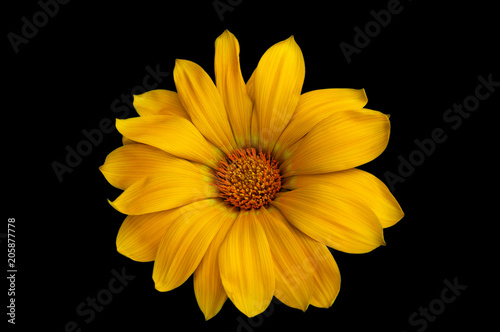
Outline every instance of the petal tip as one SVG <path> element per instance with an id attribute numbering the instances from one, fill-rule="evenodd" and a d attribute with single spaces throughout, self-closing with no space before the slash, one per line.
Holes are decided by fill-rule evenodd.
<path id="1" fill-rule="evenodd" d="M 155 285 L 154 286 L 157 291 L 161 292 L 165 292 L 164 288 L 159 285 L 159 284 L 155 282 Z"/>
<path id="2" fill-rule="evenodd" d="M 175 63 L 176 67 L 178 65 L 183 65 L 188 63 L 192 63 L 192 61 L 184 59 L 177 58 L 175 59 Z"/>
<path id="3" fill-rule="evenodd" d="M 109 199 L 107 199 L 107 202 L 116 210 L 120 212 L 115 203 L 113 202 Z"/>
<path id="4" fill-rule="evenodd" d="M 126 257 L 134 260 L 130 255 L 128 255 L 122 243 L 118 241 L 116 241 L 116 246 L 117 252 Z"/>
<path id="5" fill-rule="evenodd" d="M 221 36 L 232 36 L 233 34 L 227 29 L 225 29 L 223 33 L 222 32 Z"/>
<path id="6" fill-rule="evenodd" d="M 362 91 L 365 102 L 364 104 L 366 105 L 368 101 L 368 98 L 366 92 L 364 88 L 362 88 L 361 91 Z"/>
<path id="7" fill-rule="evenodd" d="M 176 69 L 184 64 L 187 60 L 176 58 L 175 60 L 174 71 L 174 73 Z"/>
<path id="8" fill-rule="evenodd" d="M 294 47 L 298 47 L 300 50 L 300 48 L 296 40 L 294 35 L 292 35 L 285 41 L 288 42 L 290 46 Z"/>
<path id="9" fill-rule="evenodd" d="M 172 286 L 167 283 L 165 283 L 165 279 L 161 281 L 156 279 L 160 277 L 156 274 L 155 275 L 155 271 L 153 271 L 153 276 L 154 286 L 157 291 L 162 292 L 166 292 L 171 290 L 175 288 L 176 287 L 170 287 Z"/>
<path id="10" fill-rule="evenodd" d="M 204 311 L 204 315 L 205 321 L 207 321 L 214 317 L 215 317 L 216 313 L 211 312 L 207 312 L 205 313 Z"/>
<path id="11" fill-rule="evenodd" d="M 120 129 L 118 128 L 122 128 L 123 121 L 126 119 L 115 118 L 115 127 L 120 133 Z"/>

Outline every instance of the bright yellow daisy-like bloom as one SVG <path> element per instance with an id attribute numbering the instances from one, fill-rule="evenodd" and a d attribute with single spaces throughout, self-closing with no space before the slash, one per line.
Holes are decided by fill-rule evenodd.
<path id="1" fill-rule="evenodd" d="M 327 246 L 348 253 L 366 253 L 384 244 L 383 229 L 393 225 L 404 216 L 401 208 L 386 186 L 373 175 L 355 168 L 376 158 L 388 145 L 390 126 L 388 115 L 364 108 L 368 100 L 363 89 L 322 89 L 301 94 L 305 71 L 303 55 L 293 36 L 276 44 L 266 51 L 246 84 L 240 70 L 238 40 L 226 30 L 215 42 L 215 84 L 203 69 L 192 61 L 176 60 L 174 76 L 177 92 L 156 89 L 134 97 L 134 105 L 140 117 L 116 121 L 116 127 L 123 136 L 124 145 L 111 152 L 100 169 L 110 184 L 125 191 L 110 205 L 127 216 L 117 235 L 117 250 L 124 255 L 139 262 L 154 261 L 153 278 L 157 291 L 168 291 L 180 286 L 193 274 L 195 296 L 207 320 L 215 316 L 228 298 L 249 318 L 266 310 L 274 296 L 290 307 L 306 310 L 309 305 L 326 308 L 331 306 L 340 289 L 339 269 Z"/>

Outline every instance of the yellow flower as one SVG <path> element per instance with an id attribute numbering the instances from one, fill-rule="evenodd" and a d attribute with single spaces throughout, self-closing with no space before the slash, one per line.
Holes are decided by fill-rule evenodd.
<path id="1" fill-rule="evenodd" d="M 125 191 L 110 205 L 127 216 L 117 235 L 117 250 L 135 261 L 154 261 L 153 277 L 157 291 L 169 291 L 183 284 L 192 274 L 197 301 L 207 320 L 218 313 L 227 298 L 249 318 L 266 310 L 274 296 L 290 307 L 306 310 L 309 305 L 326 308 L 331 306 L 340 288 L 339 268 L 327 247 L 349 253 L 365 253 L 385 244 L 382 229 L 393 225 L 404 216 L 400 206 L 384 184 L 370 173 L 354 168 L 375 159 L 385 148 L 388 142 L 390 127 L 388 116 L 376 111 L 365 109 L 367 99 L 363 89 L 322 89 L 301 94 L 305 71 L 303 55 L 293 36 L 272 46 L 262 57 L 250 79 L 245 84 L 240 69 L 238 40 L 227 30 L 215 42 L 215 84 L 201 66 L 186 60 L 176 60 L 174 76 L 177 91 L 155 90 L 134 97 L 134 105 L 140 117 L 116 121 L 116 127 L 123 136 L 124 144 L 109 154 L 100 169 L 110 184 Z"/>

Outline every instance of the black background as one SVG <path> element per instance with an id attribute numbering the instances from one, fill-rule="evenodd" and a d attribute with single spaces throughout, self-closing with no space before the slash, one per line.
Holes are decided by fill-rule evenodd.
<path id="1" fill-rule="evenodd" d="M 439 5 L 430 1 L 401 1 L 401 9 L 348 64 L 339 46 L 342 41 L 354 45 L 355 27 L 362 29 L 374 19 L 370 12 L 386 9 L 389 1 L 335 2 L 333 6 L 313 1 L 266 3 L 246 0 L 231 2 L 235 5 L 220 18 L 211 1 L 139 1 L 107 3 L 72 1 L 62 6 L 16 54 L 7 36 L 10 31 L 21 36 L 24 16 L 30 21 L 41 8 L 35 0 L 4 5 L 4 39 L 3 148 L 4 180 L 3 219 L 0 232 L 7 233 L 7 218 L 16 218 L 16 329 L 32 325 L 50 331 L 64 331 L 68 322 L 74 321 L 82 331 L 169 331 L 262 331 L 307 329 L 311 331 L 450 331 L 469 325 L 480 331 L 492 323 L 497 295 L 495 239 L 498 232 L 497 199 L 497 128 L 500 87 L 454 130 L 443 119 L 444 112 L 474 93 L 480 76 L 500 81 L 497 20 L 492 2 L 451 2 Z M 214 40 L 227 28 L 239 38 L 243 78 L 248 79 L 263 53 L 275 43 L 293 35 L 304 55 L 307 70 L 303 92 L 323 88 L 365 88 L 369 101 L 367 107 L 391 114 L 392 134 L 387 150 L 376 160 L 362 167 L 385 181 L 386 170 L 398 174 L 399 156 L 406 158 L 416 149 L 414 139 L 428 139 L 435 128 L 442 128 L 447 138 L 401 183 L 396 183 L 394 193 L 406 214 L 402 221 L 384 232 L 387 245 L 363 256 L 333 252 L 342 274 L 342 288 L 331 309 L 309 308 L 305 313 L 276 302 L 263 314 L 249 321 L 229 300 L 217 316 L 206 323 L 194 296 L 192 279 L 169 293 L 156 292 L 152 278 L 153 263 L 137 263 L 117 253 L 114 239 L 124 218 L 106 202 L 121 193 L 108 184 L 98 169 L 108 154 L 122 143 L 117 131 L 103 135 L 102 141 L 59 181 L 51 165 L 55 161 L 65 164 L 66 146 L 74 148 L 86 138 L 81 131 L 99 128 L 100 119 L 120 116 L 112 111 L 111 104 L 141 84 L 148 66 L 172 73 L 176 57 L 198 62 L 213 78 Z M 432 323 L 412 327 L 408 317 L 441 296 L 445 280 L 454 281 L 467 287 Z M 78 315 L 76 308 L 106 288 L 113 277 L 112 269 L 136 277 L 94 317 Z M 171 73 L 157 88 L 176 90 Z M 7 261 L 6 242 L 2 239 L 2 250 Z M 6 294 L 8 285 L 4 280 L 2 293 Z M 7 296 L 1 306 L 5 312 Z"/>

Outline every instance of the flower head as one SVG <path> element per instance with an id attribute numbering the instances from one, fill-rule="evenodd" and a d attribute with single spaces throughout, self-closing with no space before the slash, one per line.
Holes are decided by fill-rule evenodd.
<path id="1" fill-rule="evenodd" d="M 290 307 L 306 310 L 308 306 L 331 307 L 340 289 L 340 272 L 327 246 L 348 253 L 365 253 L 385 244 L 382 229 L 393 225 L 404 216 L 400 206 L 384 184 L 370 173 L 354 168 L 375 159 L 385 148 L 388 142 L 390 127 L 388 116 L 362 107 L 368 102 L 363 89 L 322 89 L 301 94 L 306 69 L 302 53 L 293 36 L 272 46 L 262 57 L 250 79 L 245 83 L 240 70 L 238 41 L 227 29 L 215 42 L 215 84 L 201 66 L 186 60 L 176 60 L 174 75 L 177 92 L 156 89 L 134 97 L 134 105 L 140 117 L 116 121 L 116 127 L 123 136 L 124 145 L 111 152 L 100 169 L 110 184 L 125 191 L 110 205 L 127 216 L 118 233 L 117 250 L 135 261 L 154 261 L 153 279 L 157 290 L 168 291 L 182 285 L 192 274 L 197 301 L 207 320 L 214 317 L 228 298 L 247 316 L 252 317 L 265 310 L 274 296 Z"/>

